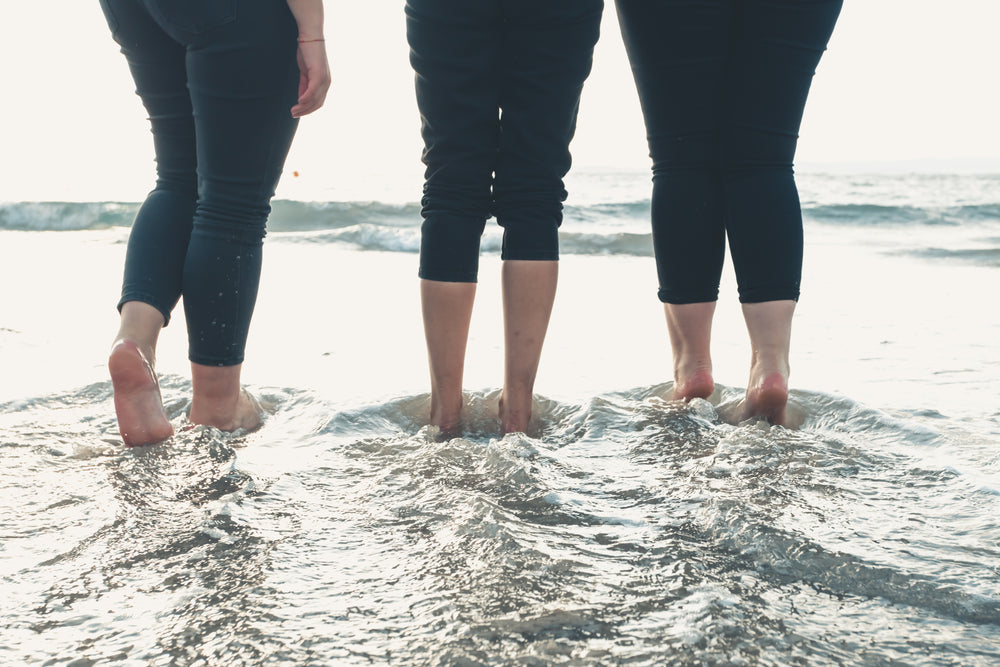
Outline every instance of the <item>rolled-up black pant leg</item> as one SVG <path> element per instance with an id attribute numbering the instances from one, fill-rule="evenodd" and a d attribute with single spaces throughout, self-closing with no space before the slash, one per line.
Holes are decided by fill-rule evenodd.
<path id="1" fill-rule="evenodd" d="M 722 150 L 727 230 L 742 303 L 799 299 L 803 252 L 803 236 L 801 210 L 793 172 L 793 163 L 799 127 L 815 69 L 832 34 L 843 0 L 745 0 L 734 33 L 730 81 L 728 86 Z"/>
<path id="2" fill-rule="evenodd" d="M 141 4 L 130 0 L 104 0 L 102 4 L 115 38 L 127 60 L 139 95 L 147 111 L 150 121 L 156 159 L 156 185 L 139 208 L 131 229 L 127 248 L 119 310 L 126 302 L 139 301 L 151 305 L 160 311 L 166 324 L 181 295 L 183 269 L 197 197 L 197 165 L 194 124 L 185 71 L 186 49 L 167 35 Z"/>
<path id="3" fill-rule="evenodd" d="M 719 130 L 733 16 L 733 0 L 616 0 L 620 25 L 642 106 L 653 170 L 652 215 L 652 235 L 659 284 L 658 297 L 664 303 L 680 304 L 716 301 L 725 257 L 725 233 L 719 157 Z"/>
<path id="4" fill-rule="evenodd" d="M 242 362 L 260 274 L 260 251 L 271 200 L 296 126 L 289 112 L 297 97 L 296 25 L 284 2 L 240 3 L 237 21 L 236 3 L 172 3 L 165 0 L 100 0 L 115 37 L 126 56 L 152 124 L 157 165 L 157 188 L 145 199 L 134 224 L 127 253 L 122 303 L 138 299 L 159 309 L 167 320 L 181 293 L 184 299 L 191 361 L 208 365 L 234 365 Z"/>
<path id="5" fill-rule="evenodd" d="M 501 128 L 494 187 L 494 212 L 504 231 L 502 258 L 506 260 L 558 260 L 558 229 L 562 221 L 562 204 L 566 197 L 563 179 L 571 165 L 569 145 L 574 135 L 583 85 L 591 70 L 593 50 L 598 39 L 603 5 L 603 0 L 551 0 L 541 3 L 524 0 L 509 3 L 510 14 L 501 44 L 500 90 Z"/>
<path id="6" fill-rule="evenodd" d="M 218 28 L 212 39 L 193 43 L 188 51 L 188 77 L 197 134 L 199 197 L 183 272 L 183 296 L 188 332 L 190 361 L 205 365 L 227 366 L 242 363 L 260 277 L 262 241 L 273 195 L 298 122 L 289 113 L 296 100 L 299 75 L 296 60 L 296 25 L 285 3 L 240 3 L 239 20 Z"/>
<path id="7" fill-rule="evenodd" d="M 415 76 L 416 98 L 421 117 L 421 131 L 425 146 L 422 158 L 426 166 L 422 210 L 423 218 L 419 276 L 427 280 L 450 282 L 477 282 L 481 235 L 490 212 L 491 187 L 497 152 L 498 132 L 498 90 L 496 79 L 499 15 L 498 2 L 484 0 L 471 3 L 466 0 L 409 0 L 406 4 L 407 37 Z"/>

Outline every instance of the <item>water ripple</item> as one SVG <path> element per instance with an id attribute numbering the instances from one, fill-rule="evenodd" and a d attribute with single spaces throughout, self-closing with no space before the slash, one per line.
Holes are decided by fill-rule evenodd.
<path id="1" fill-rule="evenodd" d="M 231 435 L 185 424 L 187 383 L 167 376 L 162 389 L 178 433 L 162 446 L 126 450 L 116 444 L 109 383 L 0 406 L 4 592 L 0 608 L 8 622 L 0 661 L 163 664 L 690 665 L 995 664 L 1000 658 L 1000 617 L 998 496 L 986 479 L 996 455 L 942 414 L 886 414 L 840 397 L 799 391 L 792 397 L 805 417 L 800 431 L 729 419 L 739 393 L 723 386 L 711 402 L 670 403 L 666 384 L 601 395 L 578 404 L 539 399 L 531 434 L 499 435 L 495 392 L 469 393 L 465 434 L 448 440 L 424 423 L 426 394 L 343 410 L 313 392 L 291 389 L 258 390 L 270 413 L 259 432 Z M 961 446 L 966 458 L 959 466 L 947 452 Z"/>

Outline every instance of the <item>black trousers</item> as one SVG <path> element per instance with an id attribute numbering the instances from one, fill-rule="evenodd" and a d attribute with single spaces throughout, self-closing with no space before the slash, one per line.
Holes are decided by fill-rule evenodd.
<path id="1" fill-rule="evenodd" d="M 679 304 L 717 300 L 727 235 L 742 303 L 799 298 L 803 248 L 801 211 L 793 173 L 793 161 L 801 119 L 814 72 L 838 18 L 843 0 L 616 0 L 620 24 L 639 93 L 653 165 L 652 219 L 660 301 Z"/>
<path id="2" fill-rule="evenodd" d="M 451 282 L 476 282 L 480 240 L 486 220 L 493 214 L 504 229 L 503 259 L 558 260 L 558 232 L 566 193 L 562 180 L 570 167 L 569 143 L 573 137 L 582 87 L 591 69 L 593 49 L 598 38 L 604 0 L 406 0 L 407 34 L 424 139 L 425 184 L 422 201 L 423 216 L 420 273 L 423 279 Z"/>
<path id="3" fill-rule="evenodd" d="M 242 362 L 259 283 L 262 245 L 270 203 L 297 125 L 289 110 L 296 103 L 299 74 L 296 62 L 297 26 L 284 0 L 100 0 L 109 25 L 128 62 L 137 90 L 150 117 L 156 161 L 157 183 L 140 208 L 132 228 L 127 251 L 120 308 L 127 301 L 140 301 L 155 306 L 169 323 L 170 314 L 183 293 L 191 362 L 228 367 Z"/>

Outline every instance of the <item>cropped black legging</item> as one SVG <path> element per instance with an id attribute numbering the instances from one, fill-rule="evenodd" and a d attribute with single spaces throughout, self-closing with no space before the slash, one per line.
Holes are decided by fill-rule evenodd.
<path id="1" fill-rule="evenodd" d="M 652 219 L 660 301 L 676 304 L 716 301 L 728 237 L 742 303 L 799 298 L 803 251 L 801 210 L 793 173 L 793 161 L 800 124 L 812 77 L 839 15 L 843 0 L 617 0 L 619 19 L 641 101 L 653 165 Z"/>
<path id="2" fill-rule="evenodd" d="M 128 62 L 136 87 L 150 118 L 156 161 L 156 185 L 139 209 L 129 238 L 119 310 L 128 301 L 140 301 L 158 308 L 166 321 L 183 293 L 191 362 L 228 367 L 242 362 L 259 283 L 262 243 L 271 202 L 297 124 L 289 110 L 296 101 L 299 76 L 296 60 L 297 28 L 285 0 L 207 0 L 179 3 L 169 0 L 100 0 L 109 24 Z"/>
<path id="3" fill-rule="evenodd" d="M 599 34 L 604 0 L 406 0 L 407 34 L 424 139 L 425 186 L 422 201 L 423 222 L 419 277 L 448 283 L 477 281 L 480 240 L 487 219 L 493 214 L 504 229 L 502 259 L 558 260 L 558 232 L 566 193 L 562 180 L 570 166 L 569 144 L 574 134 L 581 91 L 591 68 L 593 49 Z"/>

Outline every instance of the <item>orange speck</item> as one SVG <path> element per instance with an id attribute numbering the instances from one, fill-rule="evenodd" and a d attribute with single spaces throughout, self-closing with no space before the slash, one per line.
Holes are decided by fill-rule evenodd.
<path id="1" fill-rule="evenodd" d="M 299 172 L 297 171 L 293 171 L 293 177 L 299 177 Z"/>

